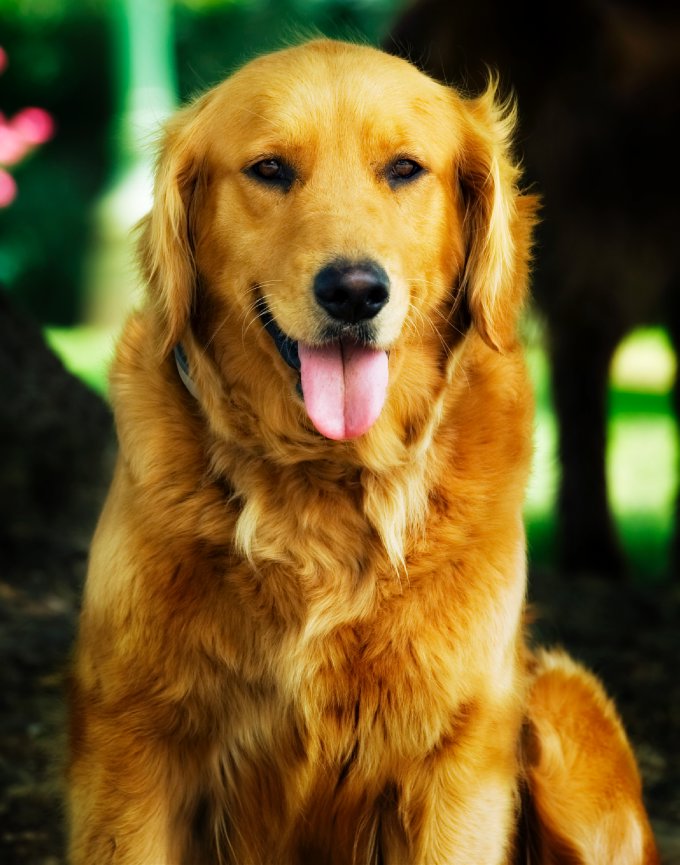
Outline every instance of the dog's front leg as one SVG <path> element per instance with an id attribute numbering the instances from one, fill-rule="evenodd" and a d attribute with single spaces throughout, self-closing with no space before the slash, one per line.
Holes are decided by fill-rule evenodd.
<path id="1" fill-rule="evenodd" d="M 188 848 L 191 825 L 191 770 L 188 765 L 182 766 L 166 744 L 143 739 L 130 733 L 123 724 L 85 717 L 86 732 L 75 751 L 69 771 L 69 861 L 75 865 L 182 865 Z"/>
<path id="2" fill-rule="evenodd" d="M 437 756 L 423 764 L 408 777 L 402 787 L 399 808 L 399 822 L 403 831 L 383 837 L 384 861 L 390 865 L 505 865 L 510 861 L 509 845 L 514 834 L 515 806 L 514 757 L 507 753 L 495 766 L 493 760 L 475 765 L 462 763 L 453 750 Z"/>

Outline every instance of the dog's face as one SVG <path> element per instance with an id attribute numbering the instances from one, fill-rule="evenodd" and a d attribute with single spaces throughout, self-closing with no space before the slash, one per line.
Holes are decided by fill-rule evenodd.
<path id="1" fill-rule="evenodd" d="M 393 382 L 397 357 L 410 342 L 439 344 L 436 351 L 449 351 L 470 317 L 488 344 L 499 349 L 512 340 L 521 302 L 528 245 L 528 212 L 523 229 L 515 182 L 517 173 L 506 153 L 511 121 L 495 103 L 492 88 L 477 101 L 466 101 L 403 61 L 369 48 L 320 40 L 255 60 L 178 116 L 170 125 L 159 165 L 155 204 L 142 241 L 142 259 L 162 315 L 166 350 L 179 340 L 192 321 L 206 343 L 229 338 L 255 344 L 251 356 L 262 352 L 262 341 L 269 343 L 267 357 L 290 384 L 290 399 L 302 399 L 315 428 L 328 438 L 345 439 L 362 435 L 377 421 Z"/>

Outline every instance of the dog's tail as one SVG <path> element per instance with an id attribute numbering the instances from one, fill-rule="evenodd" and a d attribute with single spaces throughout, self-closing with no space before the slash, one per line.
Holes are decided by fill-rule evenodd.
<path id="1" fill-rule="evenodd" d="M 523 829 L 524 851 L 520 862 L 544 865 L 659 865 L 659 857 L 643 803 L 640 777 L 632 749 L 613 704 L 596 678 L 561 651 L 542 651 L 536 654 L 523 746 L 525 770 Z"/>

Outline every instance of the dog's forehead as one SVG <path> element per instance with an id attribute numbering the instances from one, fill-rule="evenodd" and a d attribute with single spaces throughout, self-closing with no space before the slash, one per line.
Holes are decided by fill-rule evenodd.
<path id="1" fill-rule="evenodd" d="M 230 140 L 241 142 L 279 140 L 302 144 L 311 137 L 337 137 L 352 129 L 363 135 L 398 144 L 435 135 L 455 136 L 451 92 L 405 61 L 369 47 L 323 40 L 261 57 L 249 63 L 222 85 L 220 95 L 232 134 Z"/>

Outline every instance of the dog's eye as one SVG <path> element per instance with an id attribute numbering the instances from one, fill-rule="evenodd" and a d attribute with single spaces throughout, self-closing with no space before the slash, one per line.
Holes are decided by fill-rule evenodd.
<path id="1" fill-rule="evenodd" d="M 261 160 L 260 162 L 253 167 L 254 172 L 263 179 L 272 180 L 280 178 L 282 174 L 282 167 L 281 163 L 274 159 Z"/>
<path id="2" fill-rule="evenodd" d="M 274 158 L 268 158 L 259 161 L 247 169 L 247 174 L 257 180 L 264 183 L 279 186 L 286 190 L 291 187 L 294 177 L 294 173 L 291 167 L 281 160 Z"/>
<path id="3" fill-rule="evenodd" d="M 387 172 L 388 180 L 391 185 L 395 186 L 413 179 L 424 170 L 422 166 L 414 160 L 406 158 L 399 158 L 390 165 Z"/>

